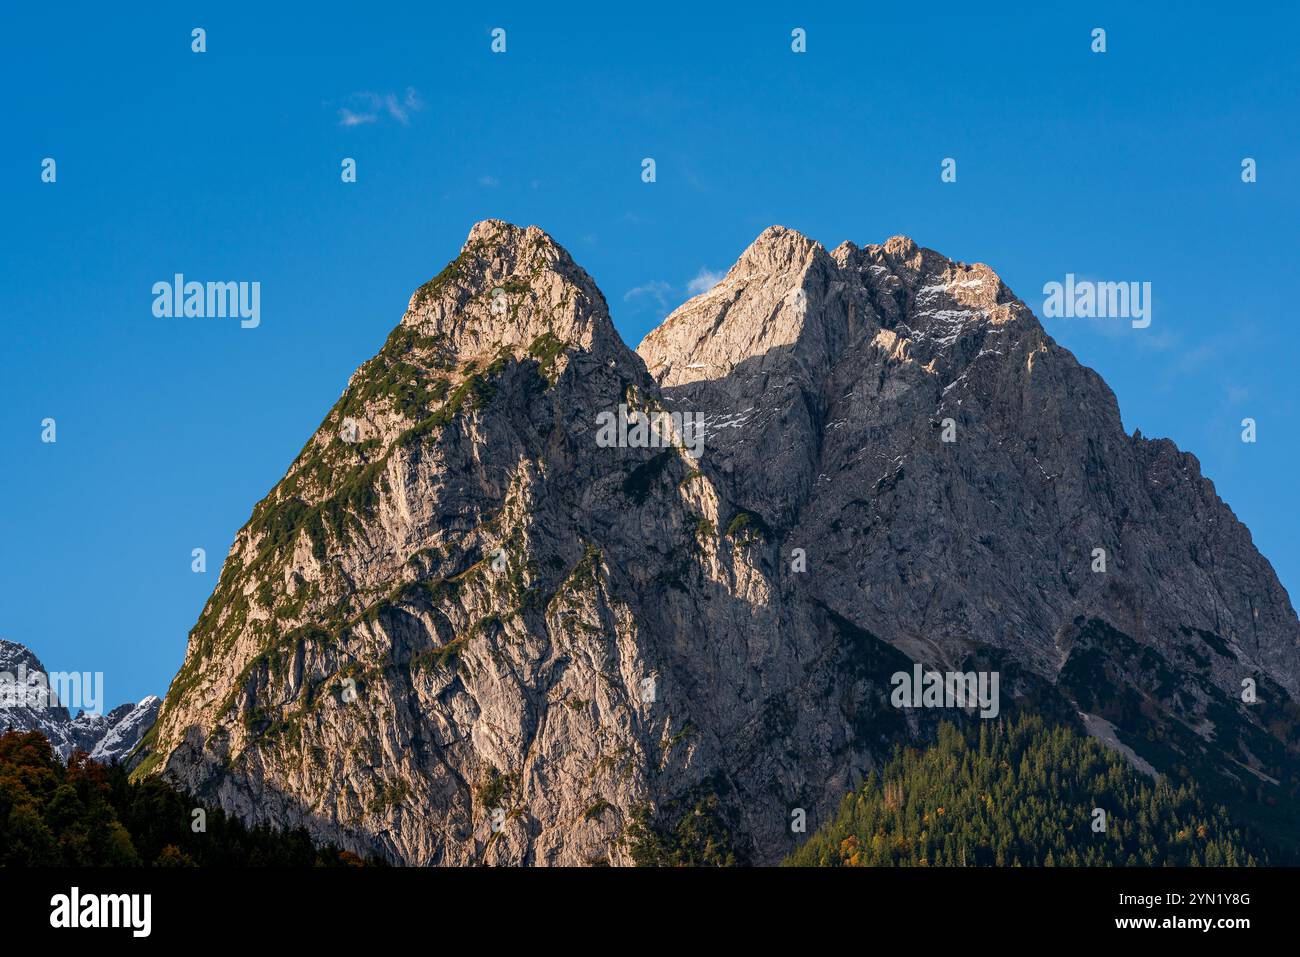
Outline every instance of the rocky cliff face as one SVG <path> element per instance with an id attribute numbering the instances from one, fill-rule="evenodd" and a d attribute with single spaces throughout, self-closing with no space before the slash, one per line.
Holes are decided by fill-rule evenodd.
<path id="1" fill-rule="evenodd" d="M 832 252 L 778 226 L 765 232 L 716 288 L 678 310 L 638 348 L 670 404 L 704 408 L 712 420 L 733 425 L 710 432 L 710 458 L 728 478 L 728 491 L 784 530 L 786 541 L 818 555 L 817 589 L 827 603 L 895 645 L 923 658 L 950 657 L 972 639 L 1007 649 L 1036 671 L 1051 676 L 1072 647 L 1068 633 L 1078 616 L 1100 618 L 1164 654 L 1177 655 L 1189 644 L 1181 626 L 1219 635 L 1230 654 L 1199 638 L 1218 686 L 1235 694 L 1243 676 L 1263 672 L 1295 695 L 1300 679 L 1300 630 L 1286 592 L 1192 457 L 1166 442 L 1125 435 L 1114 396 L 1098 377 L 1050 339 L 1030 311 L 987 266 L 955 263 L 902 237 L 860 249 L 847 242 Z M 1107 572 L 1092 572 L 1094 548 L 1106 550 Z"/>
<path id="2" fill-rule="evenodd" d="M 58 698 L 57 688 L 51 689 L 47 669 L 31 651 L 21 644 L 0 639 L 0 732 L 41 730 L 65 763 L 75 749 L 86 751 L 95 760 L 107 763 L 123 758 L 136 746 L 155 720 L 162 703 L 160 698 L 150 695 L 137 704 L 123 704 L 106 714 L 94 714 L 84 710 L 74 719 Z"/>
<path id="3" fill-rule="evenodd" d="M 459 257 L 418 292 L 382 351 L 362 366 L 285 476 L 239 533 L 155 726 L 139 751 L 137 774 L 160 773 L 251 821 L 306 826 L 321 838 L 408 864 L 624 864 L 704 820 L 714 843 L 740 860 L 774 862 L 797 843 L 791 815 L 803 808 L 811 828 L 895 742 L 925 737 L 952 711 L 895 709 L 889 676 L 912 667 L 999 672 L 1003 711 L 1028 707 L 1077 724 L 1159 771 L 1205 767 L 1242 793 L 1295 775 L 1299 623 L 1272 570 L 1189 454 L 1123 432 L 1113 394 L 1053 340 L 988 267 L 955 263 L 906 239 L 831 251 L 780 226 L 764 232 L 715 289 L 684 304 L 633 353 L 620 341 L 593 281 L 542 231 L 489 220 L 474 227 Z M 662 442 L 611 448 L 598 422 L 619 410 L 704 416 L 704 454 Z M 1244 678 L 1258 686 L 1256 702 L 1241 701 Z"/>

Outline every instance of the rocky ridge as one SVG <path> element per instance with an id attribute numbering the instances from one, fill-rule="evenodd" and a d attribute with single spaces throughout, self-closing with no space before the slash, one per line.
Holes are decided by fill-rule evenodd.
<path id="1" fill-rule="evenodd" d="M 928 739 L 944 712 L 890 706 L 889 676 L 920 661 L 928 668 L 999 671 L 1004 711 L 1026 708 L 1106 734 L 1161 773 L 1204 768 L 1235 794 L 1296 780 L 1299 623 L 1276 576 L 1189 453 L 1124 432 L 1111 390 L 1056 343 L 988 266 L 957 263 L 898 236 L 882 245 L 825 247 L 781 226 L 764 232 L 715 288 L 683 304 L 633 352 L 620 341 L 593 280 L 544 231 L 489 220 L 475 226 L 456 260 L 418 291 L 381 352 L 362 366 L 289 470 L 239 533 L 156 724 L 137 753 L 137 774 L 157 773 L 251 821 L 308 827 L 318 838 L 408 864 L 627 864 L 706 830 L 706 856 L 770 864 L 796 845 L 790 817 L 801 808 L 812 826 L 898 742 Z M 595 441 L 597 414 L 619 408 L 704 414 L 706 453 L 698 462 L 680 448 L 604 448 Z M 1258 683 L 1259 703 L 1240 701 L 1244 678 Z M 1106 550 L 1106 572 L 1092 571 L 1096 548 Z"/>
<path id="2" fill-rule="evenodd" d="M 124 703 L 105 714 L 95 714 L 83 710 L 74 718 L 58 699 L 57 691 L 50 693 L 47 669 L 29 649 L 18 643 L 0 639 L 0 733 L 12 730 L 42 732 L 63 761 L 67 761 L 75 749 L 88 752 L 92 759 L 107 763 L 123 758 L 135 747 L 154 722 L 163 701 L 156 696 L 148 696 L 137 704 Z"/>

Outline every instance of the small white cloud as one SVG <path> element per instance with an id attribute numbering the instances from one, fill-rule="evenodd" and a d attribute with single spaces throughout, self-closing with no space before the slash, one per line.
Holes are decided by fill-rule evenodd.
<path id="1" fill-rule="evenodd" d="M 410 125 L 410 113 L 422 110 L 423 104 L 416 90 L 409 86 L 403 95 L 392 93 L 357 92 L 349 95 L 338 112 L 340 126 L 351 127 L 376 123 L 385 116 L 403 125 Z"/>
<path id="2" fill-rule="evenodd" d="M 391 93 L 386 94 L 383 99 L 384 106 L 390 116 L 403 125 L 409 125 L 409 112 L 422 110 L 422 104 L 413 88 L 408 87 L 403 98 L 399 99 L 395 94 Z"/>
<path id="3" fill-rule="evenodd" d="M 352 127 L 376 122 L 377 118 L 374 114 L 364 114 L 355 112 L 347 108 L 339 109 L 340 125 L 346 127 Z"/>
<path id="4" fill-rule="evenodd" d="M 688 293 L 693 296 L 706 292 L 714 287 L 723 279 L 725 274 L 713 271 L 702 267 L 697 275 L 687 283 L 686 288 Z"/>
<path id="5" fill-rule="evenodd" d="M 486 174 L 479 177 L 478 182 L 480 186 L 487 188 L 496 187 L 500 185 L 500 181 L 496 178 Z"/>
<path id="6" fill-rule="evenodd" d="M 672 291 L 672 286 L 668 282 L 655 280 L 638 286 L 625 293 L 623 300 L 629 302 L 644 297 L 652 299 L 662 307 L 667 307 L 668 298 Z"/>

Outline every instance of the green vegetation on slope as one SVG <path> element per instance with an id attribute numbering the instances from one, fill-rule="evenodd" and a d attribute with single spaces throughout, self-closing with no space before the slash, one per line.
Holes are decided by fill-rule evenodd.
<path id="1" fill-rule="evenodd" d="M 1224 806 L 1235 820 L 1247 821 L 1273 851 L 1274 864 L 1300 862 L 1300 839 L 1294 823 L 1300 815 L 1300 704 L 1266 675 L 1256 672 L 1257 700 L 1249 705 L 1219 688 L 1211 679 L 1211 655 L 1236 660 L 1236 656 L 1218 634 L 1182 627 L 1178 646 L 1168 650 L 1174 661 L 1102 621 L 1078 619 L 1080 627 L 1072 652 L 1060 672 L 1059 687 L 1075 701 L 1078 709 L 1109 720 L 1120 740 L 1176 783 L 1193 783 L 1208 802 Z M 1200 701 L 1211 733 L 1205 734 L 1193 708 Z"/>
<path id="2" fill-rule="evenodd" d="M 772 531 L 757 513 L 742 510 L 736 513 L 727 526 L 725 534 L 739 545 L 748 545 L 771 539 Z"/>
<path id="3" fill-rule="evenodd" d="M 320 447 L 314 438 L 304 448 L 289 475 L 256 506 L 246 528 L 251 535 L 261 535 L 257 552 L 245 568 L 236 557 L 226 563 L 216 588 L 190 635 L 200 653 L 189 656 L 169 691 L 169 700 L 179 700 L 198 677 L 201 664 L 222 648 L 249 621 L 250 601 L 241 586 L 251 576 L 264 583 L 257 597 L 261 605 L 278 609 L 274 619 L 261 627 L 271 633 L 264 636 L 268 646 L 276 644 L 281 628 L 280 619 L 299 611 L 314 586 L 305 589 L 296 601 L 275 592 L 276 571 L 304 530 L 308 534 L 316 559 L 326 561 L 326 541 L 345 542 L 354 530 L 363 530 L 363 523 L 378 506 L 384 474 L 393 451 L 419 441 L 451 423 L 464 408 L 482 408 L 490 403 L 509 358 L 501 356 L 481 371 L 468 363 L 464 381 L 448 393 L 444 379 L 427 380 L 417 396 L 405 371 L 391 377 L 383 370 L 393 368 L 394 356 L 412 345 L 396 333 L 375 361 L 375 376 L 360 375 L 325 421 L 340 421 L 339 412 L 361 395 L 367 403 L 375 398 L 369 393 L 377 380 L 398 408 L 409 415 L 441 400 L 442 405 L 402 433 L 394 444 L 372 459 L 375 450 L 340 442 Z M 329 491 L 312 505 L 300 498 L 302 476 L 312 476 Z"/>
<path id="4" fill-rule="evenodd" d="M 1231 823 L 1222 807 L 1210 807 L 1194 786 L 1155 782 L 1133 770 L 1121 757 L 1063 726 L 1048 726 L 1036 715 L 982 723 L 967 736 L 948 724 L 941 726 L 937 743 L 925 750 L 899 749 L 885 768 L 843 799 L 836 815 L 786 861 L 793 866 L 1099 866 L 1103 865 L 1206 866 L 1266 864 L 1269 856 L 1262 844 Z M 1106 829 L 1099 833 L 1093 827 L 1097 807 L 1106 812 Z"/>
<path id="5" fill-rule="evenodd" d="M 359 857 L 331 846 L 316 848 L 303 828 L 283 833 L 266 827 L 248 828 L 218 809 L 205 808 L 156 777 L 133 783 L 119 764 L 105 765 L 89 760 L 83 752 L 74 753 L 66 768 L 56 757 L 45 737 L 37 731 L 0 734 L 0 866 L 334 866 L 363 864 Z M 195 809 L 203 809 L 205 831 L 195 833 Z"/>
<path id="6" fill-rule="evenodd" d="M 748 864 L 748 849 L 737 840 L 731 812 L 726 802 L 732 791 L 724 780 L 714 776 L 685 794 L 654 807 L 647 803 L 634 809 L 622 838 L 637 867 L 728 867 Z"/>

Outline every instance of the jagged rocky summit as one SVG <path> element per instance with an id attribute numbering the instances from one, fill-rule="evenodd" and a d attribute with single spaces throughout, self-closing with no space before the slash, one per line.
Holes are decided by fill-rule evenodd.
<path id="1" fill-rule="evenodd" d="M 979 721 L 976 712 L 894 707 L 890 676 L 913 668 L 998 672 L 1002 711 L 1033 710 L 1092 733 L 1154 773 L 1198 773 L 1249 799 L 1296 781 L 1299 622 L 1274 572 L 1189 453 L 1124 432 L 1111 390 L 1057 343 L 988 266 L 956 263 L 905 238 L 831 250 L 781 226 L 765 230 L 716 287 L 679 308 L 633 352 L 620 340 L 593 280 L 543 231 L 490 220 L 475 225 L 457 259 L 418 291 L 379 354 L 361 366 L 285 475 L 239 532 L 156 723 L 136 754 L 138 775 L 157 773 L 252 822 L 306 827 L 318 838 L 405 864 L 628 864 L 701 831 L 718 858 L 772 864 L 798 844 L 791 814 L 803 808 L 810 831 L 897 743 L 931 739 L 939 720 Z M 598 441 L 598 416 L 620 409 L 703 416 L 704 455 L 680 447 L 616 447 Z M 1241 700 L 1244 678 L 1259 688 L 1254 704 Z M 1093 571 L 1096 548 L 1106 550 L 1106 571 Z"/>
<path id="2" fill-rule="evenodd" d="M 36 655 L 22 644 L 0 639 L 0 734 L 12 730 L 42 732 L 63 761 L 67 760 L 76 748 L 88 752 L 92 759 L 106 763 L 122 759 L 135 747 L 154 722 L 162 703 L 157 696 L 148 696 L 137 704 L 124 703 L 105 714 L 98 714 L 83 710 L 74 718 L 58 699 L 56 687 L 51 693 L 47 670 Z"/>

